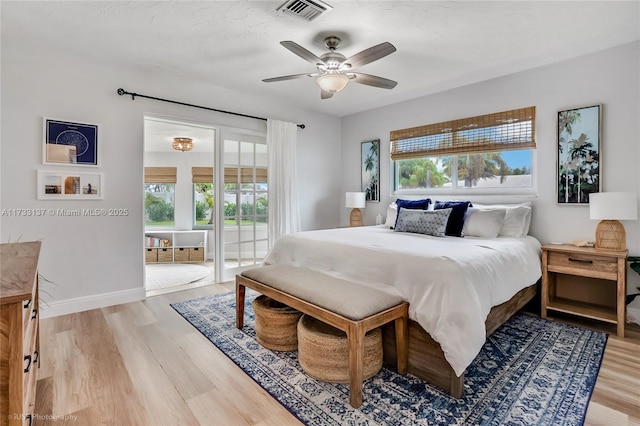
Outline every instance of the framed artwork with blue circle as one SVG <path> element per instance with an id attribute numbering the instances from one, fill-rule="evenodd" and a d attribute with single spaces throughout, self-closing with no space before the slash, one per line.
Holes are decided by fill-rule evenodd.
<path id="1" fill-rule="evenodd" d="M 43 124 L 44 143 L 43 152 L 43 164 L 67 165 L 90 166 L 99 166 L 98 124 L 94 124 L 74 122 L 44 117 Z"/>

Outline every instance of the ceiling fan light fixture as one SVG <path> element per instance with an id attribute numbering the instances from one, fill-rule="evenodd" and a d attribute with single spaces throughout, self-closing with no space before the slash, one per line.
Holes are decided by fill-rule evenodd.
<path id="1" fill-rule="evenodd" d="M 172 145 L 173 149 L 184 152 L 189 151 L 193 149 L 193 142 L 191 138 L 180 137 L 176 137 L 173 139 L 173 143 Z"/>
<path id="2" fill-rule="evenodd" d="M 325 92 L 334 93 L 338 92 L 344 89 L 348 83 L 350 79 L 347 75 L 341 74 L 324 74 L 326 75 L 319 76 L 316 80 L 317 85 Z"/>

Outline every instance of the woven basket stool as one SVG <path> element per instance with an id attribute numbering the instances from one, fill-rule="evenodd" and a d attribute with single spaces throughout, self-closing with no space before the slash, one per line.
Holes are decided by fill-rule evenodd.
<path id="1" fill-rule="evenodd" d="M 308 315 L 303 315 L 298 322 L 298 359 L 303 370 L 310 376 L 318 380 L 335 383 L 350 383 L 350 378 L 348 364 L 348 342 L 345 333 Z M 364 357 L 363 380 L 373 377 L 381 369 L 383 362 L 382 335 L 380 326 L 366 333 L 364 341 Z"/>
<path id="2" fill-rule="evenodd" d="M 259 344 L 268 349 L 279 351 L 291 351 L 296 350 L 298 346 L 297 333 L 297 323 L 302 313 L 297 310 L 263 295 L 256 297 L 252 303 L 255 315 L 255 326 L 256 338 Z"/>

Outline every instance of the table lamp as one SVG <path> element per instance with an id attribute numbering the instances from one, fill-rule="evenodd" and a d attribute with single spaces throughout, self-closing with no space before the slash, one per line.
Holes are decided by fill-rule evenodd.
<path id="1" fill-rule="evenodd" d="M 620 220 L 638 220 L 637 195 L 634 193 L 614 192 L 589 193 L 590 220 L 600 220 L 596 229 L 596 235 L 595 248 L 600 250 L 621 251 L 626 250 L 626 233 L 623 225 Z"/>
<path id="2" fill-rule="evenodd" d="M 366 198 L 364 192 L 347 192 L 345 204 L 347 208 L 352 208 L 350 216 L 350 227 L 363 226 L 363 217 L 360 208 L 364 208 L 366 204 Z"/>

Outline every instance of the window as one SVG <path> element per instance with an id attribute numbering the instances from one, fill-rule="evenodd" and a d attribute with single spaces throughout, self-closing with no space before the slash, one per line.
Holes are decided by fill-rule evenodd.
<path id="1" fill-rule="evenodd" d="M 215 218 L 214 215 L 214 179 L 212 167 L 192 167 L 193 199 L 193 210 L 194 214 L 193 221 L 193 229 L 212 229 Z"/>
<path id="2" fill-rule="evenodd" d="M 239 221 L 246 225 L 254 222 L 267 223 L 268 206 L 267 193 L 267 167 L 245 167 L 239 168 L 225 167 L 225 224 L 230 225 L 237 224 Z M 193 195 L 194 227 L 205 229 L 213 228 L 214 218 L 214 200 L 213 167 L 192 167 Z M 236 200 L 239 194 L 241 202 L 238 212 Z M 241 174 L 238 179 L 237 173 Z"/>
<path id="3" fill-rule="evenodd" d="M 390 132 L 391 146 L 391 158 L 393 163 L 395 191 L 428 189 L 437 189 L 463 191 L 475 191 L 479 189 L 486 189 L 490 192 L 520 192 L 533 187 L 533 154 L 535 147 L 535 107 L 524 108 L 394 131 Z"/>
<path id="4" fill-rule="evenodd" d="M 145 208 L 145 227 L 173 227 L 175 223 L 174 219 L 175 203 L 175 186 L 177 174 L 177 169 L 174 167 L 145 167 L 144 172 Z"/>
<path id="5" fill-rule="evenodd" d="M 145 184 L 145 227 L 159 226 L 166 227 L 174 227 L 174 198 L 175 184 L 155 183 L 153 184 Z"/>

